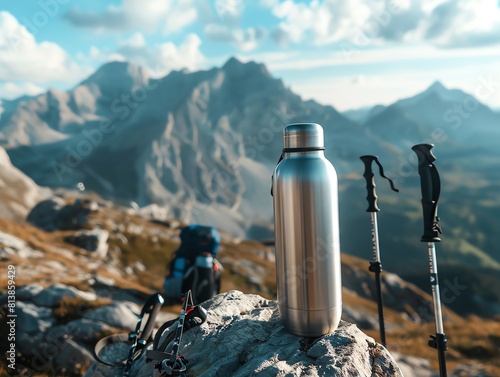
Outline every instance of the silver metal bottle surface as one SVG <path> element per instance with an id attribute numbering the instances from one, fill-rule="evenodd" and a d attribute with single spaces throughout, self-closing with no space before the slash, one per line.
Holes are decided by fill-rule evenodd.
<path id="1" fill-rule="evenodd" d="M 273 178 L 273 193 L 278 301 L 281 318 L 286 329 L 295 335 L 307 337 L 316 337 L 335 331 L 339 322 L 342 310 L 339 230 L 338 211 L 338 188 L 337 175 L 333 166 L 324 156 L 324 145 L 323 130 L 320 125 L 312 123 L 287 125 L 284 130 L 284 142 L 283 159 L 276 167 Z"/>

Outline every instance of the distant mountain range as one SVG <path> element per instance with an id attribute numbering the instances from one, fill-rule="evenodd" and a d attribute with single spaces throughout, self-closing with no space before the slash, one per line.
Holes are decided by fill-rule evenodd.
<path id="1" fill-rule="evenodd" d="M 442 180 L 440 214 L 444 231 L 442 243 L 437 246 L 440 261 L 454 277 L 462 275 L 462 269 L 475 267 L 483 275 L 500 270 L 500 215 L 500 176 L 499 163 L 500 114 L 490 109 L 473 96 L 458 90 L 446 88 L 438 82 L 416 96 L 398 101 L 391 105 L 340 113 L 332 107 L 301 99 L 280 80 L 272 77 L 264 65 L 253 62 L 244 63 L 232 58 L 221 67 L 197 72 L 174 71 L 162 78 L 151 78 L 143 68 L 128 63 L 116 62 L 104 65 L 86 80 L 67 92 L 52 90 L 35 97 L 25 97 L 3 103 L 4 110 L 0 122 L 0 140 L 15 165 L 41 186 L 75 188 L 81 181 L 87 189 L 123 204 L 133 201 L 142 206 L 157 205 L 156 210 L 168 217 L 213 224 L 235 235 L 262 238 L 271 236 L 272 199 L 269 193 L 271 175 L 282 148 L 282 129 L 289 122 L 317 122 L 325 128 L 326 154 L 339 172 L 342 247 L 344 251 L 366 258 L 371 258 L 370 226 L 362 164 L 358 157 L 365 154 L 378 155 L 387 172 L 401 190 L 399 194 L 389 191 L 387 183 L 376 176 L 380 207 L 379 220 L 380 241 L 384 266 L 403 275 L 427 271 L 426 246 L 419 242 L 422 231 L 419 180 L 415 155 L 410 149 L 413 144 L 428 142 L 435 144 L 434 152 Z M 487 87 L 479 93 L 487 94 Z"/>

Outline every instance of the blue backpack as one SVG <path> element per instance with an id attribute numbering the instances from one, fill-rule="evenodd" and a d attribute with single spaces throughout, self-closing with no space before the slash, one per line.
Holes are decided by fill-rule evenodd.
<path id="1" fill-rule="evenodd" d="M 194 224 L 183 229 L 180 234 L 181 244 L 169 266 L 169 274 L 164 281 L 164 296 L 171 301 L 180 302 L 183 293 L 191 289 L 193 296 L 193 301 L 197 304 L 213 297 L 220 292 L 220 278 L 222 267 L 215 257 L 217 253 L 220 242 L 220 236 L 216 229 L 212 227 Z"/>

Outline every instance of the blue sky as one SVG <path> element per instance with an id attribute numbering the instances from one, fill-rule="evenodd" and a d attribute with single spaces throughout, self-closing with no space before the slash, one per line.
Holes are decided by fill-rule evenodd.
<path id="1" fill-rule="evenodd" d="M 163 75 L 174 69 L 198 70 L 222 65 L 229 57 L 235 56 L 243 60 L 255 60 L 266 64 L 273 75 L 280 78 L 298 94 L 343 110 L 382 103 L 387 104 L 422 91 L 436 80 L 451 88 L 459 88 L 473 94 L 486 82 L 490 91 L 480 99 L 491 107 L 500 108 L 500 11 L 497 0 L 336 0 L 309 1 L 287 0 L 110 0 L 26 0 L 22 1 L 2 1 L 0 11 L 0 98 L 14 98 L 23 94 L 37 94 L 51 87 L 64 90 L 73 87 L 107 61 L 126 60 L 142 65 L 154 75 Z"/>

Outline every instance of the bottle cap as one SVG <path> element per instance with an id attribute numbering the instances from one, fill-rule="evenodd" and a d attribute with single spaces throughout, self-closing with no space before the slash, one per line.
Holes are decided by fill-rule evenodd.
<path id="1" fill-rule="evenodd" d="M 324 148 L 324 141 L 323 128 L 319 124 L 313 123 L 294 123 L 286 126 L 284 130 L 284 148 Z"/>

